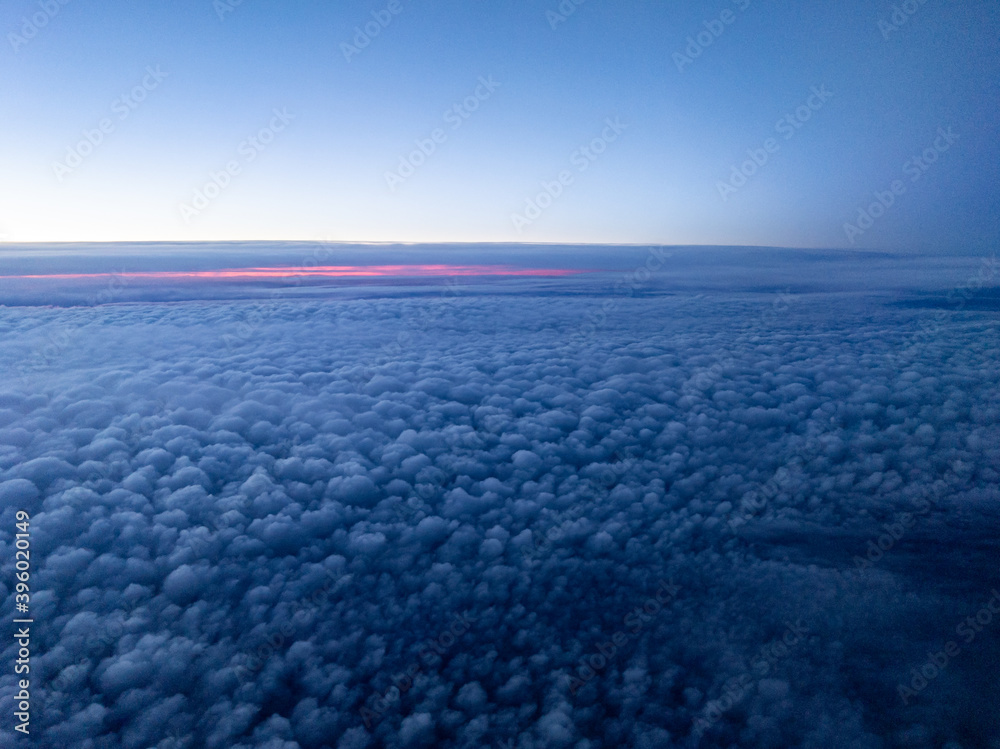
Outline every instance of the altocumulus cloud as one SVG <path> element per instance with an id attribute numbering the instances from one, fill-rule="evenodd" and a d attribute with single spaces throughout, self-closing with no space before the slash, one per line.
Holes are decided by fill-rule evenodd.
<path id="1" fill-rule="evenodd" d="M 622 300 L 593 335 L 576 335 L 590 303 L 566 298 L 403 300 L 282 303 L 235 349 L 219 345 L 245 314 L 240 303 L 1 309 L 0 365 L 11 368 L 59 331 L 70 330 L 50 367 L 33 373 L 30 391 L 10 385 L 0 394 L 0 532 L 4 612 L 12 611 L 12 514 L 24 507 L 33 517 L 34 745 L 77 747 L 463 747 L 742 746 L 863 747 L 984 746 L 996 734 L 971 685 L 985 682 L 997 647 L 980 638 L 981 655 L 952 665 L 911 707 L 898 704 L 894 686 L 948 636 L 955 614 L 984 597 L 971 572 L 984 558 L 961 550 L 961 538 L 996 536 L 998 463 L 997 321 L 986 314 L 956 314 L 945 337 L 906 349 L 926 312 L 886 307 L 873 316 L 834 298 L 808 296 L 765 327 L 755 324 L 768 297 L 719 295 L 694 301 L 669 297 Z M 854 576 L 844 574 L 886 523 L 923 501 L 933 504 L 879 560 Z M 414 318 L 434 321 L 394 358 L 371 369 L 379 350 Z M 789 464 L 782 487 L 762 503 L 755 493 Z M 930 538 L 944 552 L 931 571 L 918 551 Z M 16 689 L 7 669 L 0 681 L 5 705 Z M 726 521 L 747 505 L 754 510 L 736 530 Z M 804 635 L 778 653 L 789 625 Z"/>

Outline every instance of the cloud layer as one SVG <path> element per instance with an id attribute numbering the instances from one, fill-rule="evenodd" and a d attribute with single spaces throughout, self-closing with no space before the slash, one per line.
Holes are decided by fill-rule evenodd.
<path id="1" fill-rule="evenodd" d="M 986 631 L 909 705 L 901 703 L 896 689 L 983 604 L 1000 574 L 995 564 L 1000 453 L 997 320 L 987 314 L 950 312 L 944 334 L 921 334 L 935 311 L 884 307 L 837 295 L 616 298 L 595 317 L 603 298 L 466 298 L 3 309 L 0 362 L 13 375 L 0 394 L 0 494 L 4 613 L 12 611 L 12 514 L 22 508 L 33 515 L 34 741 L 37 746 L 338 748 L 426 746 L 613 747 L 952 747 L 995 746 L 998 641 Z M 16 691 L 8 669 L 0 678 L 4 701 Z"/>

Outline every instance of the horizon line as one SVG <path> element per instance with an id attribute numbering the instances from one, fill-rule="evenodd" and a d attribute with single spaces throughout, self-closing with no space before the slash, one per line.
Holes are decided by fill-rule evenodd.
<path id="1" fill-rule="evenodd" d="M 145 240 L 0 240 L 0 251 L 13 247 L 31 245 L 57 246 L 104 245 L 197 245 L 201 244 L 264 245 L 275 244 L 369 246 L 385 247 L 398 246 L 469 246 L 578 247 L 612 247 L 635 248 L 654 247 L 708 249 L 714 248 L 813 251 L 853 253 L 904 254 L 931 254 L 951 252 L 943 249 L 892 249 L 869 247 L 849 247 L 754 244 L 718 244 L 638 242 L 508 241 L 493 240 L 477 241 L 452 240 L 443 241 L 294 239 L 219 239 Z"/>

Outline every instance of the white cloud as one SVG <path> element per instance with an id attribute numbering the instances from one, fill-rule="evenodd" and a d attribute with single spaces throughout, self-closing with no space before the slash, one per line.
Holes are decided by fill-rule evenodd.
<path id="1" fill-rule="evenodd" d="M 920 312 L 886 308 L 868 320 L 847 302 L 821 296 L 761 329 L 751 323 L 761 304 L 746 294 L 707 298 L 657 297 L 622 300 L 601 330 L 584 339 L 573 335 L 592 301 L 570 297 L 458 297 L 440 310 L 434 327 L 364 380 L 360 373 L 426 301 L 406 299 L 279 303 L 238 349 L 219 344 L 244 318 L 240 302 L 53 310 L 5 309 L 4 365 L 71 319 L 88 333 L 70 338 L 28 391 L 0 394 L 0 504 L 4 597 L 10 601 L 12 512 L 21 506 L 32 512 L 36 736 L 54 746 L 189 746 L 248 747 L 481 746 L 511 741 L 517 746 L 663 746 L 686 741 L 698 716 L 747 673 L 750 685 L 706 732 L 706 745 L 876 747 L 891 724 L 896 745 L 920 746 L 916 724 L 941 740 L 962 740 L 946 704 L 974 694 L 958 674 L 916 713 L 891 704 L 896 678 L 947 633 L 940 615 L 966 594 L 941 582 L 985 559 L 960 541 L 971 527 L 988 539 L 996 529 L 998 416 L 996 321 L 969 313 L 903 371 L 881 366 L 895 334 L 915 329 Z M 842 573 L 891 519 L 922 497 L 927 486 L 936 505 L 868 574 L 846 581 Z M 811 638 L 758 673 L 754 655 L 799 618 L 809 623 Z M 580 690 L 570 693 L 570 678 L 619 631 L 626 637 Z M 676 580 L 681 592 L 652 614 L 642 608 L 665 578 Z M 938 572 L 925 565 L 920 543 L 943 549 Z M 14 688 L 9 673 L 0 676 L 4 697 Z M 963 707 L 972 728 L 985 724 Z"/>

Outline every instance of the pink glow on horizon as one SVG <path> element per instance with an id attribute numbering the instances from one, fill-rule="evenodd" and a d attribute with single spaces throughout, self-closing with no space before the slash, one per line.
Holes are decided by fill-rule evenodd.
<path id="1" fill-rule="evenodd" d="M 500 265 L 451 265 L 420 264 L 412 265 L 332 266 L 320 266 L 300 268 L 290 267 L 268 267 L 195 271 L 144 271 L 113 273 L 2 275 L 0 278 L 43 279 L 76 279 L 105 278 L 110 275 L 154 280 L 282 278 L 297 276 L 324 278 L 429 277 L 438 276 L 516 276 L 557 277 L 588 272 L 584 270 L 518 268 Z"/>

